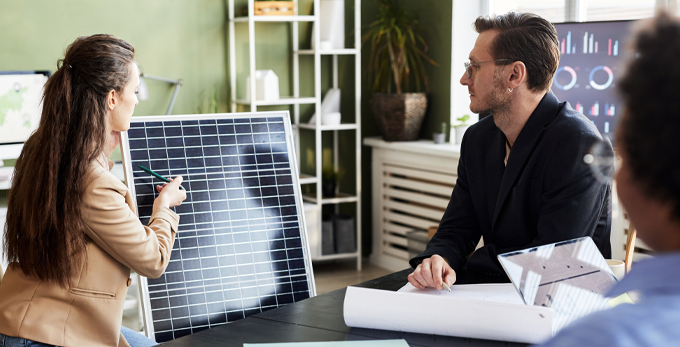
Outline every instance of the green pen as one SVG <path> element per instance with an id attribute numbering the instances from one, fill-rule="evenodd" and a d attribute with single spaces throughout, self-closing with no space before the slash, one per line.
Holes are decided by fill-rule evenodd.
<path id="1" fill-rule="evenodd" d="M 172 181 L 165 177 L 141 165 L 137 165 L 139 168 L 157 178 L 165 182 L 170 182 Z M 180 185 L 179 187 L 181 190 L 185 190 L 185 188 Z"/>

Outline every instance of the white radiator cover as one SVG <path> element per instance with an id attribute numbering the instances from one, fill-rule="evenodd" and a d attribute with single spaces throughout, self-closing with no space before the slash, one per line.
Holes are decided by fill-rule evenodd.
<path id="1" fill-rule="evenodd" d="M 372 187 L 373 246 L 370 261 L 378 266 L 396 271 L 409 267 L 408 263 L 409 255 L 407 248 L 406 232 L 416 229 L 426 230 L 431 226 L 438 225 L 448 204 L 457 176 L 459 146 L 447 144 L 435 145 L 431 141 L 399 142 L 388 143 L 376 138 L 367 138 L 364 143 L 373 146 L 372 169 Z"/>

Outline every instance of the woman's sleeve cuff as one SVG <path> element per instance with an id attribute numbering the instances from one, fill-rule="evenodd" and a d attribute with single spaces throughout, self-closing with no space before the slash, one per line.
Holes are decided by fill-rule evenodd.
<path id="1" fill-rule="evenodd" d="M 169 223 L 171 227 L 172 232 L 176 233 L 178 229 L 179 219 L 180 219 L 178 214 L 166 207 L 162 207 L 155 211 L 152 215 L 148 224 L 150 225 L 157 219 L 161 219 Z"/>

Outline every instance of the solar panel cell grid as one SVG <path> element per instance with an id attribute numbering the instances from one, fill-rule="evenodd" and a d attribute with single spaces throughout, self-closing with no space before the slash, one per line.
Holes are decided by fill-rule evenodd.
<path id="1" fill-rule="evenodd" d="M 133 122 L 128 132 L 129 154 L 140 220 L 147 224 L 157 192 L 153 187 L 161 182 L 138 169 L 136 165 L 144 165 L 164 176 L 183 175 L 187 196 L 186 202 L 174 209 L 180 216 L 180 224 L 168 267 L 160 278 L 146 280 L 156 342 L 161 342 L 214 326 L 224 324 L 275 307 L 310 297 L 310 271 L 306 269 L 299 215 L 288 151 L 283 117 L 257 117 L 252 118 Z"/>

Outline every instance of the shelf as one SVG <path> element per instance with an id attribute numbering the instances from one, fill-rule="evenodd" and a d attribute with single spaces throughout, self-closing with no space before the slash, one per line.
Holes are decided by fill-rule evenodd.
<path id="1" fill-rule="evenodd" d="M 314 176 L 309 175 L 305 174 L 300 174 L 299 181 L 299 182 L 301 185 L 306 184 L 316 184 L 317 182 L 317 178 Z"/>
<path id="2" fill-rule="evenodd" d="M 352 130 L 357 129 L 357 125 L 352 123 L 342 123 L 344 124 L 336 125 L 322 125 L 320 126 L 320 130 L 324 131 L 337 130 Z M 298 127 L 302 129 L 306 129 L 315 130 L 316 128 L 316 124 L 302 123 L 300 124 L 296 124 L 292 126 L 297 127 Z"/>
<path id="3" fill-rule="evenodd" d="M 324 50 L 319 52 L 320 55 L 354 55 L 358 53 L 358 50 L 353 48 L 346 48 L 344 49 L 340 49 Z M 297 53 L 301 55 L 311 55 L 315 54 L 315 50 L 299 50 Z"/>
<path id="4" fill-rule="evenodd" d="M 337 197 L 329 198 L 322 198 L 321 204 L 335 204 L 342 203 L 355 202 L 358 200 L 356 196 L 344 193 L 340 193 L 335 196 Z M 317 203 L 316 195 L 307 194 L 303 194 L 303 200 L 314 203 Z"/>
<path id="5" fill-rule="evenodd" d="M 345 19 L 353 19 L 353 26 L 345 28 L 348 34 L 345 45 L 315 45 L 315 49 L 309 49 L 309 37 L 305 37 L 304 30 L 309 30 L 303 24 L 310 23 L 318 29 L 322 21 L 320 13 L 306 11 L 286 12 L 291 16 L 273 16 L 248 14 L 238 11 L 230 13 L 229 26 L 233 29 L 228 36 L 229 48 L 229 76 L 231 88 L 231 112 L 248 110 L 252 112 L 262 111 L 270 108 L 289 109 L 291 120 L 299 124 L 292 124 L 296 157 L 299 165 L 301 153 L 311 150 L 316 154 L 311 159 L 318 165 L 327 162 L 328 154 L 322 149 L 329 144 L 321 140 L 331 140 L 334 167 L 353 159 L 357 173 L 361 172 L 362 158 L 362 148 L 359 133 L 361 129 L 361 92 L 362 88 L 361 57 L 361 35 L 348 35 L 361 32 L 361 0 L 355 0 L 345 8 Z M 290 91 L 286 91 L 276 100 L 258 100 L 250 88 L 242 96 L 251 95 L 250 100 L 237 99 L 237 71 L 244 71 L 249 75 L 248 67 L 254 67 L 263 51 L 255 44 L 261 40 L 257 22 L 284 23 L 274 25 L 281 28 L 288 27 L 292 34 L 291 41 L 286 53 L 291 54 L 293 58 L 286 74 L 292 87 Z M 357 194 L 361 191 L 361 180 L 357 178 L 354 186 L 340 187 L 351 194 L 340 193 L 332 198 L 321 197 L 322 176 L 315 170 L 310 170 L 303 174 L 298 172 L 298 183 L 305 190 L 314 191 L 313 194 L 301 195 L 305 205 L 305 217 L 307 222 L 311 260 L 316 261 L 339 259 L 356 259 L 357 270 L 362 270 L 362 243 L 356 242 L 356 252 L 322 255 L 321 242 L 322 215 L 320 207 L 325 206 L 332 209 L 347 208 L 346 213 L 354 216 L 357 240 L 361 240 L 362 230 L 361 224 L 362 201 Z M 343 89 L 344 101 L 354 102 L 354 110 L 337 125 L 323 125 L 319 117 L 312 125 L 299 120 L 312 109 L 321 117 L 322 90 L 328 87 Z M 339 68 L 345 60 L 354 62 L 347 70 Z M 245 2 L 253 9 L 252 0 L 242 0 L 237 7 L 242 8 Z M 235 0 L 228 0 L 227 8 L 234 10 Z M 354 138 L 352 145 L 344 142 L 346 138 Z M 241 32 L 233 27 L 250 28 L 245 32 Z M 237 57 L 245 57 L 242 62 L 237 63 Z M 245 27 L 234 23 L 246 23 Z M 307 73 L 313 71 L 310 79 Z M 311 57 L 324 57 L 320 60 Z M 316 157 L 320 152 L 321 158 Z"/>
<path id="6" fill-rule="evenodd" d="M 313 104 L 317 102 L 316 98 L 312 97 L 299 97 L 285 96 L 280 98 L 277 100 L 255 100 L 254 104 L 257 106 L 287 105 L 304 104 Z M 235 101 L 237 104 L 250 105 L 252 104 L 250 100 L 239 99 Z"/>
<path id="7" fill-rule="evenodd" d="M 323 255 L 315 257 L 312 258 L 312 261 L 333 260 L 338 259 L 346 259 L 355 258 L 360 255 L 356 252 L 352 252 L 354 253 L 343 253 L 333 254 Z"/>
<path id="8" fill-rule="evenodd" d="M 257 15 L 253 17 L 253 21 L 258 22 L 315 22 L 315 16 L 311 15 L 307 15 L 275 16 L 271 16 Z M 245 17 L 238 17 L 234 18 L 233 22 L 249 22 L 249 17 L 247 16 Z"/>

